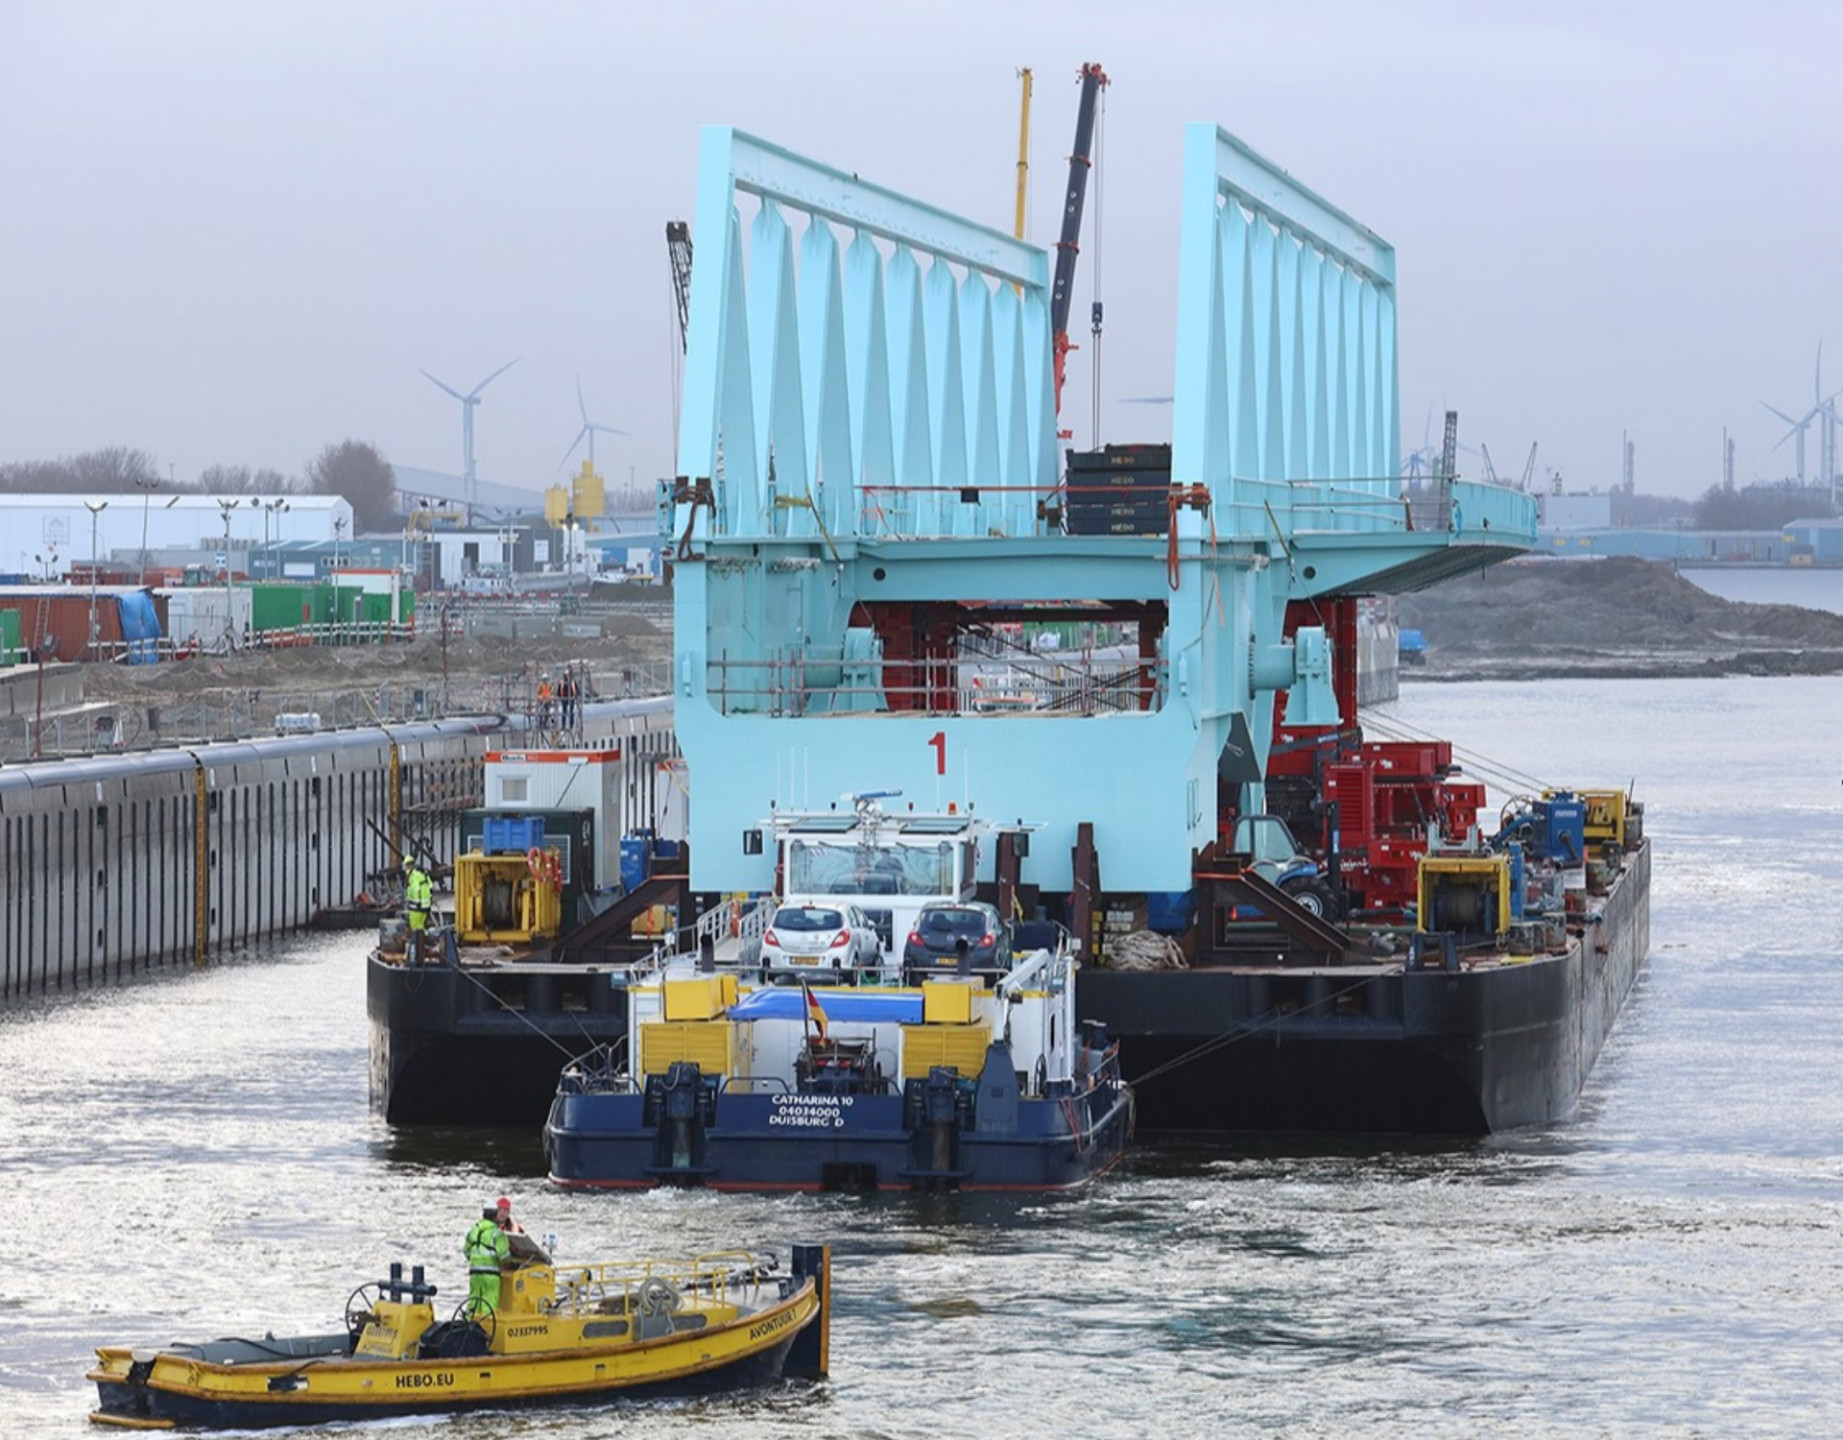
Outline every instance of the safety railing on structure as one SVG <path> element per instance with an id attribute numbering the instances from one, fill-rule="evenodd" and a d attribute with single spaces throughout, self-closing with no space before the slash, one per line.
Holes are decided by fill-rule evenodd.
<path id="1" fill-rule="evenodd" d="M 1401 477 L 1351 478 L 1333 481 L 1236 478 L 1228 485 L 1230 499 L 1212 506 L 1207 520 L 1218 540 L 1258 541 L 1301 534 L 1385 534 L 1391 532 L 1457 532 L 1473 522 L 1483 530 L 1509 528 L 1517 534 L 1516 513 L 1522 498 L 1501 487 L 1437 475 L 1421 483 L 1405 483 Z M 940 501 L 965 502 L 970 517 L 986 499 L 1015 493 L 1032 496 L 1035 522 L 1025 534 L 1075 533 L 1069 519 L 1071 497 L 1127 497 L 1127 492 L 1102 485 L 1085 485 L 1065 480 L 1053 486 L 1030 487 L 874 485 L 860 488 L 861 533 L 885 539 L 956 538 L 955 532 L 928 523 L 940 510 Z M 1188 494 L 1188 487 L 1133 492 L 1174 501 L 1173 514 Z M 964 538 L 1013 538 L 999 532 L 968 527 Z M 1166 534 L 1166 525 L 1152 523 L 1133 534 Z M 1479 513 L 1462 501 L 1469 493 L 1478 501 Z"/>
<path id="2" fill-rule="evenodd" d="M 1509 540 L 1533 536 L 1533 509 L 1527 497 L 1500 486 L 1439 476 L 1417 483 L 1398 480 L 1298 481 L 1235 480 L 1232 503 L 1218 507 L 1213 518 L 1218 536 L 1252 538 L 1317 534 L 1458 533 L 1496 531 Z"/>
<path id="3" fill-rule="evenodd" d="M 1164 705 L 1168 668 L 1162 660 L 1140 659 L 1134 646 L 1079 653 L 1023 654 L 1003 662 L 963 660 L 879 661 L 855 667 L 815 646 L 781 652 L 762 660 L 714 658 L 706 666 L 708 699 L 721 713 L 787 716 L 902 714 L 995 716 L 1024 713 L 1072 717 L 1154 710 Z"/>

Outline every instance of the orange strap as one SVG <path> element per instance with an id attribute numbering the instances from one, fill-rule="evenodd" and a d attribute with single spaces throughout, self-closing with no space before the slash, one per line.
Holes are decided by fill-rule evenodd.
<path id="1" fill-rule="evenodd" d="M 1168 546 L 1167 563 L 1169 588 L 1174 591 L 1180 587 L 1180 562 L 1176 521 L 1180 508 L 1193 508 L 1209 517 L 1211 549 L 1215 549 L 1217 542 L 1211 503 L 1211 493 L 1206 485 L 1196 483 L 1188 486 L 1172 485 L 1168 495 Z"/>

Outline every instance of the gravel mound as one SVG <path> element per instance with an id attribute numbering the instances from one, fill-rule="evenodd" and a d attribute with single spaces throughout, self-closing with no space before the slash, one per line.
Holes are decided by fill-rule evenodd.
<path id="1" fill-rule="evenodd" d="M 1400 599 L 1397 613 L 1402 627 L 1422 629 L 1430 649 L 1426 666 L 1403 668 L 1404 679 L 1516 678 L 1578 674 L 1691 675 L 1730 673 L 1843 673 L 1843 616 L 1796 606 L 1737 603 L 1711 595 L 1665 566 L 1627 557 L 1585 562 L 1538 560 L 1512 562 Z"/>

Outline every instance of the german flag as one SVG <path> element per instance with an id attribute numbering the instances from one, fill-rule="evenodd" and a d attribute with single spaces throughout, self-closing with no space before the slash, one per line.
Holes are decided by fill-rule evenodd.
<path id="1" fill-rule="evenodd" d="M 802 988 L 804 1000 L 806 1021 L 816 1031 L 819 1041 L 824 1042 L 827 1037 L 827 1022 L 824 1010 L 813 993 L 809 985 L 803 979 Z"/>

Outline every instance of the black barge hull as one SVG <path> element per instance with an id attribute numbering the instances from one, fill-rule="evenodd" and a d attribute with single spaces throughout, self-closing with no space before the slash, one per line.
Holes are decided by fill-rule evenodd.
<path id="1" fill-rule="evenodd" d="M 558 1074 L 571 1057 L 625 1038 L 627 1022 L 626 971 L 620 968 L 511 962 L 491 966 L 407 965 L 385 962 L 374 953 L 367 963 L 367 1008 L 370 1036 L 370 1093 L 372 1106 L 393 1124 L 541 1125 L 556 1091 Z"/>
<path id="2" fill-rule="evenodd" d="M 1102 1019 L 1121 1046 L 1122 1069 L 1136 1092 L 1141 1133 L 1265 1131 L 1364 1133 L 1481 1134 L 1562 1119 L 1571 1111 L 1649 951 L 1649 842 L 1629 856 L 1595 923 L 1564 952 L 1461 970 L 1409 969 L 1402 963 L 1315 968 L 1215 967 L 1147 973 L 1084 969 L 1080 984 L 1083 1015 Z"/>
<path id="3" fill-rule="evenodd" d="M 1313 1131 L 1340 1133 L 1481 1134 L 1559 1119 L 1570 1113 L 1649 951 L 1650 843 L 1628 855 L 1596 925 L 1563 954 L 1478 969 L 1410 971 L 1400 962 L 1322 968 L 1207 966 L 1187 971 L 1144 973 L 1085 968 L 1079 981 L 1082 1016 L 1102 1021 L 1121 1045 L 1122 1069 L 1135 1088 L 1140 1132 Z M 404 968 L 371 960 L 368 970 L 373 1103 L 394 1123 L 542 1125 L 566 1058 L 625 1036 L 625 974 L 619 969 L 527 966 Z"/>

